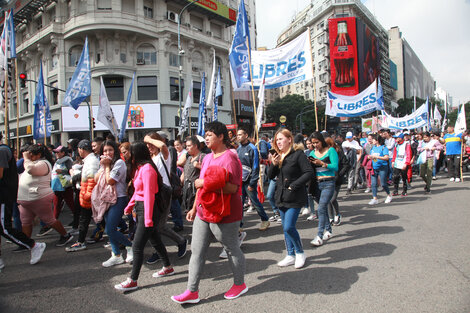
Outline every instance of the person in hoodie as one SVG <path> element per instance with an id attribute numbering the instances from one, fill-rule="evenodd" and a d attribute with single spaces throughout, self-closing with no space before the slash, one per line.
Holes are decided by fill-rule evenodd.
<path id="1" fill-rule="evenodd" d="M 258 197 L 257 188 L 260 172 L 260 162 L 258 149 L 248 140 L 249 136 L 248 130 L 244 127 L 240 127 L 237 133 L 237 138 L 240 145 L 237 147 L 237 153 L 242 165 L 243 174 L 242 177 L 243 184 L 242 185 L 242 202 L 243 204 L 248 196 L 261 219 L 261 223 L 259 227 L 260 232 L 268 229 L 270 225 L 269 219 Z"/>
<path id="2" fill-rule="evenodd" d="M 78 228 L 78 217 L 75 213 L 75 207 L 73 197 L 72 183 L 70 174 L 73 164 L 72 158 L 67 155 L 67 148 L 61 145 L 52 151 L 56 154 L 56 161 L 54 164 L 52 171 L 52 181 L 51 183 L 54 194 L 53 202 L 54 208 L 54 216 L 57 220 L 61 212 L 64 201 L 71 210 L 74 216 L 72 226 L 74 229 Z"/>

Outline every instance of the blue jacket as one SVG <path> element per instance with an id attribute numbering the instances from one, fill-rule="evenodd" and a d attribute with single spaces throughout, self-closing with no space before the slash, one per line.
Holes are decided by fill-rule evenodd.
<path id="1" fill-rule="evenodd" d="M 238 156 L 241 162 L 241 164 L 250 167 L 252 170 L 248 184 L 252 187 L 256 187 L 259 177 L 259 155 L 258 150 L 254 144 L 250 143 L 243 145 L 241 143 L 237 149 Z"/>

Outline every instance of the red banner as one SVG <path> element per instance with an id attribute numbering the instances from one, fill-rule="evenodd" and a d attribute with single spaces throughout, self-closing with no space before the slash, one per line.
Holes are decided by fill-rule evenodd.
<path id="1" fill-rule="evenodd" d="M 263 123 L 265 124 L 261 124 L 262 129 L 263 128 L 276 127 L 277 123 Z"/>
<path id="2" fill-rule="evenodd" d="M 330 56 L 331 82 L 331 91 L 334 93 L 351 96 L 359 93 L 358 78 L 357 49 L 356 18 L 354 17 L 347 17 L 345 18 L 339 18 L 329 19 Z"/>
<path id="3" fill-rule="evenodd" d="M 237 126 L 239 125 L 235 124 L 229 124 L 225 126 L 227 127 L 226 128 L 229 130 L 233 130 L 237 129 Z"/>

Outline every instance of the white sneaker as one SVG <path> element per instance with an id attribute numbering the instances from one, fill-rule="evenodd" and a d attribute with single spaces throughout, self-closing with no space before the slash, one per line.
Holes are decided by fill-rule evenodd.
<path id="1" fill-rule="evenodd" d="M 251 205 L 247 210 L 246 212 L 249 213 L 254 213 L 256 211 Z"/>
<path id="2" fill-rule="evenodd" d="M 314 214 L 310 214 L 308 218 L 307 216 L 307 220 L 310 221 L 314 221 L 316 217 Z"/>
<path id="3" fill-rule="evenodd" d="M 377 199 L 373 199 L 367 204 L 371 205 L 375 205 L 379 203 Z"/>
<path id="4" fill-rule="evenodd" d="M 392 202 L 392 196 L 390 195 L 389 194 L 386 198 L 385 202 L 383 202 L 387 204 L 391 202 Z"/>
<path id="5" fill-rule="evenodd" d="M 324 231 L 323 238 L 322 236 L 323 241 L 326 241 L 334 236 L 333 235 L 331 232 L 327 231 L 325 233 Z"/>
<path id="6" fill-rule="evenodd" d="M 296 259 L 295 257 L 291 255 L 287 255 L 284 259 L 278 262 L 277 265 L 280 267 L 286 267 L 292 265 L 294 265 L 296 261 Z"/>
<path id="7" fill-rule="evenodd" d="M 247 235 L 247 233 L 242 231 L 243 232 L 239 232 L 239 246 L 241 246 L 243 242 Z"/>
<path id="8" fill-rule="evenodd" d="M 311 245 L 316 246 L 321 246 L 323 244 L 323 240 L 318 236 L 316 236 L 310 243 Z"/>
<path id="9" fill-rule="evenodd" d="M 128 247 L 126 247 L 126 249 L 127 253 L 125 262 L 128 263 L 132 263 L 133 261 L 133 253 L 132 246 Z"/>
<path id="10" fill-rule="evenodd" d="M 306 259 L 306 257 L 304 253 L 296 253 L 295 258 L 295 268 L 298 269 L 302 268 L 304 266 Z"/>
<path id="11" fill-rule="evenodd" d="M 334 217 L 333 224 L 335 225 L 339 225 L 340 223 L 340 215 L 335 215 Z"/>
<path id="12" fill-rule="evenodd" d="M 224 248 L 223 247 L 221 254 L 220 252 L 219 258 L 223 259 L 227 259 L 228 257 L 228 256 Z"/>
<path id="13" fill-rule="evenodd" d="M 116 265 L 123 264 L 124 262 L 124 260 L 122 256 L 121 255 L 119 256 L 114 255 L 114 252 L 111 257 L 106 261 L 102 263 L 102 266 L 105 267 L 110 267 Z"/>
<path id="14" fill-rule="evenodd" d="M 31 250 L 31 257 L 30 264 L 33 265 L 37 263 L 38 263 L 41 258 L 46 247 L 46 243 L 38 242 L 36 242 L 34 246 Z"/>
<path id="15" fill-rule="evenodd" d="M 303 209 L 301 215 L 304 216 L 310 214 L 310 209 L 306 207 L 304 208 Z"/>
<path id="16" fill-rule="evenodd" d="M 438 177 L 434 176 L 433 175 L 432 180 L 437 180 L 437 178 Z"/>
<path id="17" fill-rule="evenodd" d="M 456 179 L 452 177 L 451 179 L 450 177 L 450 182 L 454 182 L 455 180 Z"/>
<path id="18" fill-rule="evenodd" d="M 462 180 L 459 178 L 455 178 L 455 182 L 460 182 Z"/>
<path id="19" fill-rule="evenodd" d="M 371 192 L 371 188 L 367 187 L 369 188 L 365 188 L 367 189 L 363 192 L 366 193 L 367 193 Z"/>

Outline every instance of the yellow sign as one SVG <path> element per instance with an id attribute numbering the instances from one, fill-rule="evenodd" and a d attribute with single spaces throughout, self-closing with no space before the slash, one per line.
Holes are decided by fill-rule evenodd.
<path id="1" fill-rule="evenodd" d="M 281 123 L 285 123 L 286 121 L 286 116 L 282 115 L 281 115 L 279 119 Z"/>
<path id="2" fill-rule="evenodd" d="M 236 22 L 237 11 L 236 11 L 217 1 L 213 0 L 200 0 L 199 2 L 195 2 L 195 5 L 197 5 L 210 11 L 221 16 L 234 22 Z"/>
<path id="3" fill-rule="evenodd" d="M 26 128 L 26 134 L 28 135 L 32 134 L 31 125 L 27 125 Z"/>

